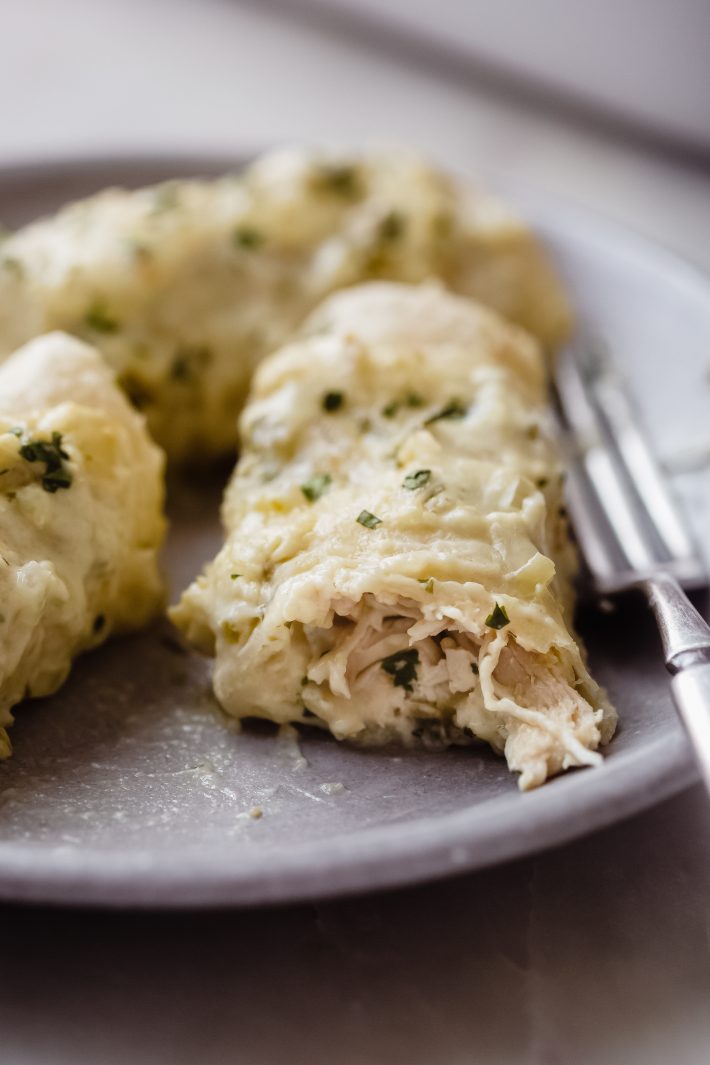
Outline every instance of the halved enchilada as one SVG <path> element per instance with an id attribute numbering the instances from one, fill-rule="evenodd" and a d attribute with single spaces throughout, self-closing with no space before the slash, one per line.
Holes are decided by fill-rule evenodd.
<path id="1" fill-rule="evenodd" d="M 214 683 L 217 699 L 230 714 L 321 725 L 340 739 L 377 743 L 398 740 L 466 743 L 481 738 L 503 753 L 524 790 L 571 766 L 595 764 L 615 727 L 615 713 L 589 674 L 570 625 L 572 554 L 561 504 L 561 467 L 546 428 L 545 363 L 536 341 L 489 310 L 430 284 L 417 287 L 378 282 L 332 295 L 308 320 L 300 336 L 260 365 L 241 423 L 243 451 L 224 502 L 225 545 L 171 614 L 196 647 L 215 656 Z"/>

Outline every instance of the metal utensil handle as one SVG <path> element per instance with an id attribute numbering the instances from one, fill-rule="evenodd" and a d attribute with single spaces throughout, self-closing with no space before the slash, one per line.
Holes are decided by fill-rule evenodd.
<path id="1" fill-rule="evenodd" d="M 672 678 L 671 685 L 676 707 L 689 735 L 706 787 L 710 793 L 710 661 L 684 668 Z"/>
<path id="2" fill-rule="evenodd" d="M 689 600 L 675 579 L 667 574 L 659 574 L 642 583 L 658 623 L 663 643 L 666 665 L 673 675 L 671 686 L 676 707 L 690 739 L 707 788 L 710 793 L 710 628 Z"/>

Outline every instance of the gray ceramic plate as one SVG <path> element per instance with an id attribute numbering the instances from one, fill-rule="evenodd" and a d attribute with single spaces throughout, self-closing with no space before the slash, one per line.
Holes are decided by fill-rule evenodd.
<path id="1" fill-rule="evenodd" d="M 646 807 L 683 787 L 695 776 L 689 751 L 675 718 L 653 626 L 640 607 L 627 603 L 612 617 L 592 610 L 580 619 L 596 673 L 620 709 L 621 727 L 602 768 L 571 773 L 523 796 L 501 762 L 485 750 L 456 750 L 443 753 L 352 749 L 322 735 L 278 736 L 269 728 L 231 728 L 211 702 L 207 664 L 180 651 L 166 624 L 135 638 L 114 642 L 80 662 L 59 696 L 20 708 L 13 734 L 15 756 L 0 766 L 0 898 L 78 903 L 156 906 L 242 904 L 301 899 L 412 882 L 491 864 L 572 838 Z M 701 536 L 709 540 L 710 471 L 703 461 L 710 411 L 710 286 L 674 257 L 589 217 L 508 188 L 539 227 L 560 264 L 584 323 L 608 342 L 632 383 L 642 416 L 661 454 L 689 469 L 675 480 Z M 0 218 L 11 226 L 110 183 L 136 185 L 172 176 L 228 170 L 231 161 L 182 159 L 70 161 L 0 171 Z M 212 485 L 180 485 L 172 494 L 172 531 L 165 561 L 176 593 L 218 544 L 217 507 L 222 483 L 217 477 Z"/>

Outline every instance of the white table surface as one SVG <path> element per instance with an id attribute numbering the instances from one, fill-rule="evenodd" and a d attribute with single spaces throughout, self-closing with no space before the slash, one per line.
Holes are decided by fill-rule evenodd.
<path id="1" fill-rule="evenodd" d="M 697 787 L 639 817 L 554 852 L 474 876 L 377 897 L 279 910 L 176 915 L 117 914 L 0 908 L 0 1059 L 4 1065 L 226 1065 L 334 1065 L 516 1063 L 547 1065 L 705 1065 L 710 1059 L 710 807 Z M 507 171 L 642 230 L 710 271 L 710 169 L 552 118 L 473 83 L 448 82 L 416 63 L 258 5 L 217 0 L 25 0 L 2 6 L 3 60 L 0 64 L 0 162 L 111 151 L 236 150 L 279 140 L 410 143 L 461 169 Z"/>

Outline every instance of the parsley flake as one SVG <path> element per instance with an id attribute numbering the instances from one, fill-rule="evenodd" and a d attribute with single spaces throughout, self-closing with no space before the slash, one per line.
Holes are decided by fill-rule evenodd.
<path id="1" fill-rule="evenodd" d="M 169 369 L 169 376 L 175 381 L 193 381 L 199 376 L 203 368 L 211 361 L 212 355 L 210 348 L 204 345 L 196 345 L 178 348 Z"/>
<path id="2" fill-rule="evenodd" d="M 331 483 L 332 479 L 328 473 L 314 475 L 301 485 L 301 490 L 306 499 L 310 502 L 315 502 L 326 492 Z"/>
<path id="3" fill-rule="evenodd" d="M 390 211 L 381 221 L 379 227 L 379 238 L 385 241 L 393 241 L 399 238 L 403 233 L 405 226 L 405 220 L 401 213 L 394 211 Z"/>
<path id="4" fill-rule="evenodd" d="M 422 469 L 405 476 L 402 487 L 408 490 L 415 490 L 425 485 L 429 482 L 431 475 L 431 470 L 427 469 Z"/>
<path id="5" fill-rule="evenodd" d="M 241 225 L 236 227 L 233 233 L 233 241 L 236 246 L 246 249 L 253 249 L 258 247 L 264 243 L 265 239 L 264 235 L 259 230 L 252 226 L 246 225 Z"/>
<path id="6" fill-rule="evenodd" d="M 468 409 L 457 400 L 452 400 L 439 411 L 425 420 L 424 425 L 428 425 L 443 419 L 460 419 L 465 417 Z"/>
<path id="7" fill-rule="evenodd" d="M 412 408 L 422 407 L 424 401 L 420 395 L 411 391 L 402 399 L 393 400 L 382 409 L 382 413 L 384 417 L 390 418 L 397 414 L 400 409 L 404 406 Z"/>
<path id="8" fill-rule="evenodd" d="M 500 605 L 496 602 L 493 610 L 485 620 L 485 624 L 489 627 L 498 630 L 503 628 L 509 624 L 510 620 L 505 607 Z"/>
<path id="9" fill-rule="evenodd" d="M 235 580 L 239 579 L 241 576 L 241 574 L 236 572 L 230 574 L 230 579 L 234 581 Z"/>
<path id="10" fill-rule="evenodd" d="M 417 579 L 419 583 L 425 586 L 425 591 L 428 593 L 433 593 L 434 589 L 434 579 L 430 577 L 431 578 L 421 578 Z"/>
<path id="11" fill-rule="evenodd" d="M 118 320 L 110 313 L 102 302 L 96 301 L 85 314 L 85 324 L 91 329 L 96 332 L 107 334 L 112 334 L 118 331 L 120 327 Z"/>
<path id="12" fill-rule="evenodd" d="M 344 400 L 344 393 L 337 391 L 330 391 L 325 393 L 322 399 L 322 409 L 328 413 L 333 413 L 337 411 L 343 406 Z"/>
<path id="13" fill-rule="evenodd" d="M 381 668 L 392 678 L 394 686 L 402 687 L 408 692 L 412 691 L 413 684 L 417 679 L 417 666 L 419 662 L 419 652 L 414 648 L 401 650 L 390 655 L 381 660 Z"/>
<path id="14" fill-rule="evenodd" d="M 21 280 L 24 276 L 25 271 L 23 262 L 14 256 L 3 256 L 0 262 L 3 268 L 8 272 L 14 276 L 17 280 Z"/>
<path id="15" fill-rule="evenodd" d="M 69 459 L 69 455 L 62 446 L 62 434 L 54 431 L 51 440 L 43 440 L 29 441 L 22 444 L 19 450 L 19 455 L 29 463 L 42 462 L 45 466 L 45 470 L 41 477 L 41 483 L 44 490 L 53 494 L 59 489 L 68 489 L 72 482 L 72 474 L 64 465 L 64 461 Z"/>
<path id="16" fill-rule="evenodd" d="M 367 510 L 362 510 L 356 519 L 357 522 L 367 528 L 372 529 L 376 528 L 379 524 L 383 524 L 381 519 Z"/>
<path id="17" fill-rule="evenodd" d="M 347 199 L 355 198 L 360 192 L 359 176 L 355 166 L 339 164 L 330 165 L 326 164 L 321 166 L 316 177 L 316 186 L 321 189 L 335 194 Z"/>
<path id="18" fill-rule="evenodd" d="M 118 377 L 117 382 L 121 388 L 125 391 L 132 404 L 140 411 L 155 401 L 155 396 L 154 391 L 150 383 L 144 380 L 137 371 L 128 370 Z"/>

